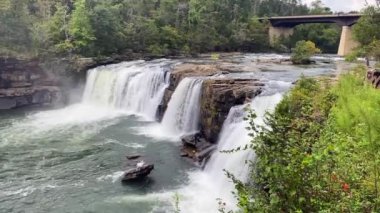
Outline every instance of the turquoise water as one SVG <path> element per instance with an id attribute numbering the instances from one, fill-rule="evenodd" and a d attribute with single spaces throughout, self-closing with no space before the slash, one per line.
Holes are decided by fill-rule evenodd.
<path id="1" fill-rule="evenodd" d="M 180 142 L 176 140 L 167 140 L 154 135 L 165 136 L 165 132 L 148 132 L 161 130 L 153 127 L 158 123 L 144 121 L 141 117 L 130 116 L 131 112 L 108 107 L 83 103 L 71 105 L 62 109 L 28 110 L 19 110 L 0 112 L 0 213 L 16 212 L 35 213 L 51 212 L 55 213 L 68 212 L 76 212 L 101 213 L 105 212 L 122 213 L 171 212 L 175 194 L 188 191 L 198 197 L 187 197 L 186 206 L 190 209 L 182 209 L 182 212 L 196 212 L 197 206 L 216 201 L 215 197 L 207 196 L 214 193 L 203 190 L 214 190 L 199 186 L 211 184 L 198 184 L 203 181 L 201 171 L 192 164 L 179 156 Z M 282 91 L 303 74 L 313 76 L 335 74 L 340 66 L 334 62 L 329 64 L 320 63 L 306 67 L 276 64 L 262 64 L 253 62 L 258 55 L 240 55 L 225 59 L 231 64 L 244 66 L 244 72 L 229 74 L 230 76 L 240 78 L 258 78 L 267 85 L 264 92 L 275 93 Z M 125 155 L 140 153 L 150 162 L 155 163 L 155 169 L 148 178 L 141 182 L 132 184 L 121 184 L 120 178 L 128 163 Z M 111 94 L 112 81 L 97 81 L 103 89 L 95 90 L 98 100 L 108 100 L 108 96 L 101 92 L 106 91 Z M 144 69 L 161 69 L 160 62 L 167 65 L 168 61 L 150 63 L 140 62 L 130 64 L 138 64 L 139 72 L 145 72 Z M 203 180 L 213 182 L 216 178 L 209 175 Z M 151 109 L 140 108 L 142 113 L 146 111 L 150 113 Z M 150 103 L 157 104 L 157 100 L 144 100 Z M 135 106 L 132 100 L 128 100 L 130 106 Z M 105 75 L 111 80 L 118 77 Z M 128 67 L 132 72 L 135 67 Z M 267 58 L 279 56 L 268 55 Z M 136 79 L 136 84 L 141 79 Z"/>

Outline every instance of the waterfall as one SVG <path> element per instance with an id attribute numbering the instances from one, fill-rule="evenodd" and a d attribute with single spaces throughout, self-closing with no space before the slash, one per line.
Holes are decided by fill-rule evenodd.
<path id="1" fill-rule="evenodd" d="M 235 211 L 236 205 L 236 199 L 232 193 L 234 186 L 230 179 L 227 178 L 223 170 L 227 170 L 241 180 L 246 181 L 249 176 L 249 170 L 248 166 L 245 162 L 253 158 L 254 154 L 251 150 L 241 151 L 229 154 L 221 153 L 220 150 L 230 150 L 248 144 L 250 140 L 247 129 L 248 123 L 243 119 L 245 116 L 245 106 L 238 106 L 231 109 L 229 114 L 223 126 L 218 145 L 218 150 L 211 157 L 204 170 L 190 173 L 190 184 L 178 192 L 185 197 L 180 203 L 182 209 L 187 213 L 210 212 L 218 212 L 218 208 L 217 199 L 219 198 L 227 204 L 227 208 Z M 251 104 L 252 109 L 256 112 L 257 116 L 255 123 L 259 125 L 264 125 L 264 119 L 266 111 L 272 111 L 282 98 L 282 96 L 279 92 L 275 94 L 256 97 Z"/>
<path id="2" fill-rule="evenodd" d="M 198 78 L 184 78 L 180 83 L 173 94 L 169 103 L 161 124 L 164 129 L 171 135 L 180 136 L 186 134 L 196 133 L 199 129 L 199 119 L 200 107 L 201 91 L 203 80 Z"/>
<path id="3" fill-rule="evenodd" d="M 138 61 L 136 62 L 128 62 L 119 64 L 100 67 L 90 70 L 88 73 L 85 91 L 83 97 L 83 103 L 93 105 L 102 106 L 124 111 L 130 114 L 138 115 L 150 120 L 154 120 L 155 118 L 157 109 L 163 97 L 165 89 L 168 85 L 168 77 L 165 68 L 166 62 L 157 63 L 153 63 Z"/>

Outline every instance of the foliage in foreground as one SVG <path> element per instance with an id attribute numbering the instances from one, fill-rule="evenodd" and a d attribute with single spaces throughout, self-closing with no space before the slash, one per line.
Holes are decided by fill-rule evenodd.
<path id="1" fill-rule="evenodd" d="M 354 71 L 341 77 L 338 83 L 332 86 L 327 81 L 302 78 L 295 87 L 283 100 L 277 107 L 274 113 L 267 115 L 265 128 L 255 126 L 253 122 L 254 114 L 249 115 L 252 134 L 258 134 L 251 142 L 251 148 L 256 152 L 257 160 L 251 163 L 251 182 L 246 185 L 234 179 L 238 193 L 239 205 L 243 212 L 380 212 L 379 180 L 380 144 L 380 92 L 364 82 L 364 67 L 359 67 Z"/>

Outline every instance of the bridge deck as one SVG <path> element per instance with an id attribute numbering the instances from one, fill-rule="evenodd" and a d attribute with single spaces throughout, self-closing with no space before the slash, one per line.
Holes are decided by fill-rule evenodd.
<path id="1" fill-rule="evenodd" d="M 334 14 L 330 15 L 315 15 L 293 16 L 286 16 L 272 17 L 262 18 L 258 19 L 261 21 L 265 20 L 269 20 L 273 27 L 286 27 L 291 28 L 301 24 L 314 23 L 335 23 L 342 26 L 351 26 L 355 24 L 359 19 L 362 15 L 363 14 Z"/>

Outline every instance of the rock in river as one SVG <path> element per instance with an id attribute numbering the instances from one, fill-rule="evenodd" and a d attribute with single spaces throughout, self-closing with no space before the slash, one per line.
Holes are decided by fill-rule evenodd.
<path id="1" fill-rule="evenodd" d="M 137 163 L 135 168 L 130 169 L 123 174 L 122 181 L 124 182 L 133 181 L 142 179 L 149 175 L 154 168 L 154 166 L 155 165 L 146 163 L 143 161 L 139 161 L 141 162 Z"/>

